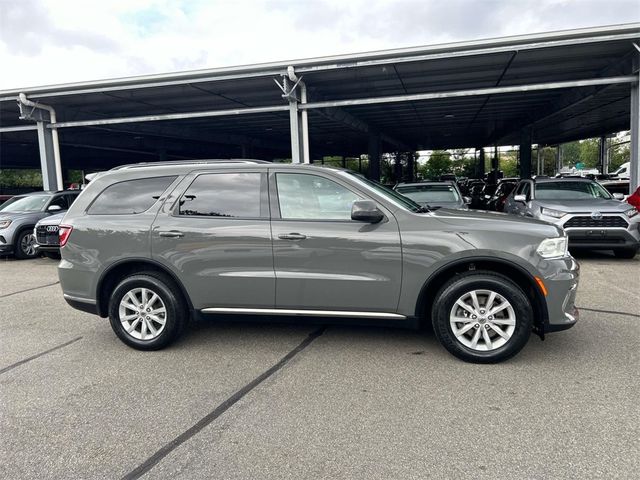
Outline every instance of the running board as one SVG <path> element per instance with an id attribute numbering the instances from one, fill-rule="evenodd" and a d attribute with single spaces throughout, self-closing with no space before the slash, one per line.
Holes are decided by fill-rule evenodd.
<path id="1" fill-rule="evenodd" d="M 400 314 L 379 312 L 347 311 L 319 310 L 309 310 L 262 308 L 239 308 L 217 307 L 203 308 L 201 312 L 207 314 L 218 314 L 222 313 L 231 314 L 278 315 L 308 316 L 329 317 L 371 318 L 394 319 L 406 319 L 406 316 Z"/>

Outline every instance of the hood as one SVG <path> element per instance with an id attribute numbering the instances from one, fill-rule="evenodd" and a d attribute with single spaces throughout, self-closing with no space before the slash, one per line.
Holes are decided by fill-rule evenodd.
<path id="1" fill-rule="evenodd" d="M 533 234 L 538 234 L 544 237 L 551 237 L 563 235 L 562 230 L 558 227 L 547 222 L 528 217 L 524 217 L 498 212 L 475 210 L 461 210 L 439 209 L 429 214 L 446 224 L 464 229 L 468 228 L 490 230 L 497 232 L 525 232 Z"/>
<path id="2" fill-rule="evenodd" d="M 21 221 L 36 222 L 41 218 L 48 215 L 44 212 L 39 211 L 35 212 L 0 212 L 0 220 L 8 219 L 14 222 Z"/>
<path id="3" fill-rule="evenodd" d="M 590 213 L 597 211 L 604 213 L 621 213 L 629 209 L 628 204 L 617 200 L 613 200 L 592 198 L 593 199 L 577 200 L 534 200 L 534 202 L 540 206 L 569 213 Z"/>
<path id="4" fill-rule="evenodd" d="M 62 221 L 66 213 L 67 212 L 65 212 L 57 214 L 48 216 L 38 221 L 37 225 L 59 225 Z"/>

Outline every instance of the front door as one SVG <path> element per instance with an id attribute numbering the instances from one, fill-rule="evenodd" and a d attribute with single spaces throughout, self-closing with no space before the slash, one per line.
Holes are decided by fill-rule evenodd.
<path id="1" fill-rule="evenodd" d="M 276 279 L 276 307 L 282 309 L 305 309 L 335 311 L 376 312 L 394 313 L 397 309 L 402 275 L 400 238 L 396 219 L 382 207 L 386 217 L 381 223 L 371 224 L 351 220 L 351 204 L 358 199 L 367 199 L 366 195 L 347 184 L 319 173 L 294 173 L 272 169 L 270 176 L 270 189 L 272 200 L 272 230 Z"/>
<path id="2" fill-rule="evenodd" d="M 232 172 L 226 171 L 221 173 L 203 173 L 187 177 L 167 201 L 155 221 L 152 231 L 152 255 L 154 259 L 169 267 L 183 283 L 196 309 L 223 307 L 274 308 L 275 278 L 274 274 L 266 172 L 236 171 Z"/>

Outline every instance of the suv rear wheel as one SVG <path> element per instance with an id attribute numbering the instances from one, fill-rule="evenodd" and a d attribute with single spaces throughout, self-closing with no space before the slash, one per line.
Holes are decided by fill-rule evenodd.
<path id="1" fill-rule="evenodd" d="M 475 363 L 496 363 L 510 358 L 520 351 L 527 342 L 531 333 L 533 319 L 530 301 L 519 286 L 503 275 L 479 271 L 456 276 L 444 285 L 437 295 L 432 310 L 432 320 L 434 331 L 439 341 L 450 353 L 463 360 Z"/>
<path id="2" fill-rule="evenodd" d="M 17 259 L 29 259 L 37 257 L 38 253 L 36 249 L 36 239 L 31 229 L 22 230 L 17 236 L 14 247 L 14 254 Z"/>
<path id="3" fill-rule="evenodd" d="M 154 272 L 146 272 L 125 277 L 117 286 L 111 295 L 109 303 L 109 317 L 112 328 L 118 337 L 126 344 L 136 349 L 143 350 L 157 350 L 163 348 L 180 336 L 186 322 L 187 308 L 177 287 L 164 275 Z"/>

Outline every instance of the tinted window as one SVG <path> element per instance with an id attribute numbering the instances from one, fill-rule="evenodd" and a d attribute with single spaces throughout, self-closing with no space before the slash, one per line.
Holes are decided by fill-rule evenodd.
<path id="1" fill-rule="evenodd" d="M 235 218 L 239 217 L 250 218 L 267 217 L 267 202 L 261 202 L 261 192 L 266 191 L 266 176 L 259 173 L 217 173 L 215 174 L 204 174 L 197 177 L 182 196 L 179 202 L 179 215 L 186 215 Z"/>
<path id="2" fill-rule="evenodd" d="M 149 209 L 156 201 L 159 197 L 175 179 L 177 176 L 165 176 L 125 181 L 113 184 L 105 189 L 96 199 L 90 207 L 88 211 L 89 214 L 134 214 L 143 212 Z"/>
<path id="3" fill-rule="evenodd" d="M 279 173 L 276 176 L 279 202 L 281 217 L 285 219 L 343 220 L 350 220 L 352 203 L 360 197 L 351 191 L 335 182 L 316 175 Z"/>

